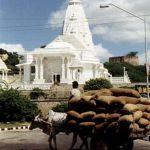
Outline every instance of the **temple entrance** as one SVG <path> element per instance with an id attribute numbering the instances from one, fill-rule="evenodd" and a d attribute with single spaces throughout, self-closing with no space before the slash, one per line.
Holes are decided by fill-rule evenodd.
<path id="1" fill-rule="evenodd" d="M 54 84 L 59 84 L 60 82 L 60 74 L 54 74 L 53 76 L 53 80 Z"/>

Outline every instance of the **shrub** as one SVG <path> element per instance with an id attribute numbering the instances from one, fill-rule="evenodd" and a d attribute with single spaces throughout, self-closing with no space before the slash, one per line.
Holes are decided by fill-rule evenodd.
<path id="1" fill-rule="evenodd" d="M 66 102 L 60 102 L 62 103 L 58 104 L 52 108 L 53 111 L 58 112 L 67 112 L 68 110 L 68 103 Z"/>
<path id="2" fill-rule="evenodd" d="M 11 89 L 3 90 L 1 88 L 0 93 L 0 122 L 4 122 L 19 121 L 31 121 L 39 112 L 39 110 L 36 104 L 30 101 L 29 101 L 27 97 L 23 95 L 21 95 L 21 93 L 15 89 Z"/>
<path id="3" fill-rule="evenodd" d="M 96 90 L 104 88 L 111 88 L 112 86 L 112 85 L 109 80 L 102 78 L 98 78 L 94 79 L 91 79 L 87 81 L 86 82 L 84 86 L 83 85 L 84 90 Z"/>
<path id="4" fill-rule="evenodd" d="M 41 96 L 45 97 L 46 95 L 43 91 L 43 90 L 37 87 L 36 88 L 32 88 L 34 89 L 30 92 L 30 98 L 32 99 L 36 99 L 40 97 Z"/>

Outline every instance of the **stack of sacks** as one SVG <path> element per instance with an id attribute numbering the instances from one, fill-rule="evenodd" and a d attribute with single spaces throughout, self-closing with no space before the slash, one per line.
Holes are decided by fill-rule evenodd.
<path id="1" fill-rule="evenodd" d="M 85 134 L 114 135 L 114 134 L 118 135 L 120 134 L 125 136 L 129 136 L 135 134 L 147 134 L 150 130 L 150 102 L 146 99 L 141 98 L 139 93 L 136 91 L 131 89 L 117 88 L 113 88 L 111 89 L 104 89 L 95 91 L 91 91 L 85 92 L 84 96 L 78 97 L 74 97 L 70 100 L 69 101 L 69 110 L 67 113 L 67 119 L 69 127 L 72 130 L 79 130 L 77 131 L 82 132 Z"/>

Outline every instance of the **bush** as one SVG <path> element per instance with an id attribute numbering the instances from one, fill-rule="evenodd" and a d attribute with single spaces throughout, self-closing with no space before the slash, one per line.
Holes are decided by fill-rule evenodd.
<path id="1" fill-rule="evenodd" d="M 45 97 L 46 95 L 43 91 L 43 90 L 37 87 L 36 88 L 32 88 L 34 89 L 30 92 L 30 98 L 32 99 L 36 99 L 42 96 Z"/>
<path id="2" fill-rule="evenodd" d="M 39 110 L 36 104 L 28 100 L 29 99 L 25 96 L 20 94 L 20 92 L 15 89 L 11 89 L 3 90 L 1 88 L 0 93 L 0 122 L 4 122 L 21 121 L 31 121 L 39 112 Z"/>
<path id="3" fill-rule="evenodd" d="M 68 110 L 68 103 L 66 102 L 62 102 L 51 109 L 54 111 L 57 112 L 67 112 Z"/>
<path id="4" fill-rule="evenodd" d="M 87 80 L 84 86 L 83 85 L 84 90 L 96 90 L 104 88 L 111 88 L 112 86 L 112 85 L 109 80 L 102 78 L 98 78 L 94 79 L 90 79 L 88 82 Z"/>

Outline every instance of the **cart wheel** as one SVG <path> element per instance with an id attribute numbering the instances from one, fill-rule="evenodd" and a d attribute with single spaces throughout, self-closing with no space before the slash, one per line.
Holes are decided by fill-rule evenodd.
<path id="1" fill-rule="evenodd" d="M 133 146 L 133 140 L 132 139 L 129 139 L 122 141 L 115 143 L 117 142 L 113 142 L 109 143 L 108 148 L 108 150 L 132 150 Z"/>

